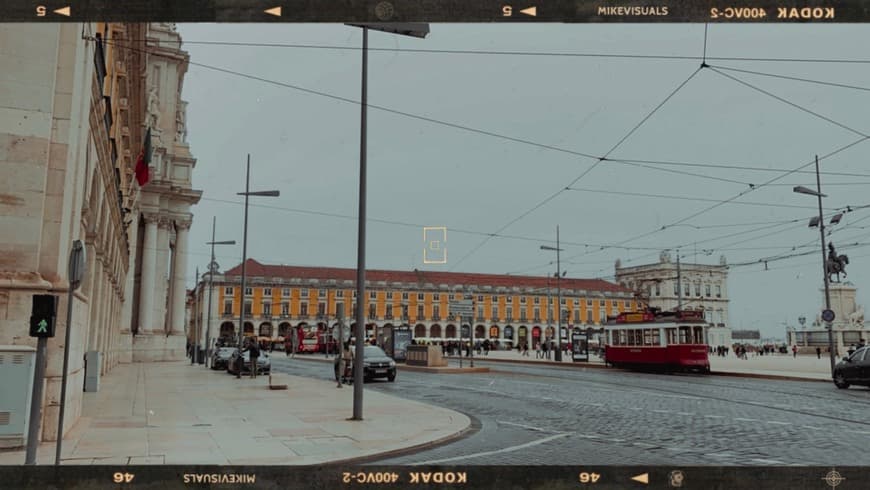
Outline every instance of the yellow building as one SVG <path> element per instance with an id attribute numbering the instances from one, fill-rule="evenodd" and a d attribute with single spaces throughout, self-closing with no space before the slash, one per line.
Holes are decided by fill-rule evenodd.
<path id="1" fill-rule="evenodd" d="M 366 270 L 366 293 L 367 297 L 366 320 L 367 336 L 373 337 L 380 328 L 411 326 L 415 338 L 438 340 L 458 340 L 462 323 L 459 317 L 450 312 L 449 303 L 470 295 L 474 303 L 474 338 L 498 341 L 503 348 L 555 338 L 557 290 L 556 278 L 444 272 Z M 268 265 L 249 259 L 246 264 L 245 319 L 245 334 L 280 340 L 293 328 L 320 325 L 331 328 L 336 325 L 336 305 L 343 302 L 348 324 L 355 325 L 353 318 L 356 310 L 355 269 Z M 562 278 L 560 282 L 563 317 L 563 339 L 567 342 L 569 330 L 575 326 L 599 325 L 609 316 L 637 309 L 637 303 L 629 289 L 602 280 Z M 213 277 L 210 339 L 237 336 L 242 304 L 240 265 Z M 200 342 L 205 342 L 208 319 L 208 275 L 196 290 L 196 314 L 191 316 L 200 326 Z"/>

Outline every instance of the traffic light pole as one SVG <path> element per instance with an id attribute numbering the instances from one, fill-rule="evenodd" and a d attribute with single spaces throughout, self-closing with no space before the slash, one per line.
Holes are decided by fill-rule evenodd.
<path id="1" fill-rule="evenodd" d="M 26 448 L 26 456 L 25 465 L 36 465 L 36 454 L 39 442 L 39 434 L 41 426 L 41 419 L 43 392 L 46 367 L 47 337 L 39 337 L 37 341 L 36 360 L 34 383 L 31 401 L 29 424 Z"/>

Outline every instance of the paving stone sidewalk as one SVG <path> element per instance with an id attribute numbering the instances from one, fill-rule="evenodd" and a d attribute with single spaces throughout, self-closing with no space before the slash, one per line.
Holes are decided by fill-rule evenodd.
<path id="1" fill-rule="evenodd" d="M 223 371 L 212 371 L 188 362 L 178 362 L 125 364 L 118 366 L 102 379 L 99 393 L 84 393 L 83 415 L 67 434 L 63 443 L 62 464 L 145 464 L 296 465 L 329 463 L 372 456 L 420 446 L 424 447 L 456 437 L 471 426 L 469 418 L 457 412 L 368 390 L 364 392 L 363 421 L 351 421 L 353 392 L 352 385 L 338 390 L 334 382 L 279 374 L 281 383 L 288 385 L 288 390 L 269 390 L 267 376 L 237 379 Z M 41 444 L 37 454 L 37 464 L 54 464 L 55 446 L 54 442 Z M 0 452 L 0 465 L 24 464 L 25 455 L 23 451 Z"/>

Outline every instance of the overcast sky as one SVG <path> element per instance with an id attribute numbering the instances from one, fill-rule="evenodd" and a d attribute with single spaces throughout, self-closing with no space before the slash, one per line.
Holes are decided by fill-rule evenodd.
<path id="1" fill-rule="evenodd" d="M 538 246 L 554 243 L 557 223 L 561 230 L 563 268 L 569 276 L 613 279 L 615 259 L 632 266 L 658 260 L 660 250 L 680 248 L 684 262 L 717 263 L 723 254 L 733 266 L 729 274 L 731 327 L 760 329 L 767 336 L 785 337 L 783 324 L 805 314 L 812 321 L 823 299 L 818 230 L 805 225 L 818 210 L 814 197 L 792 193 L 793 185 L 816 186 L 814 173 L 786 173 L 837 151 L 821 161 L 825 211 L 870 204 L 870 76 L 870 32 L 863 25 L 710 25 L 705 48 L 710 67 L 698 71 L 704 49 L 705 25 L 435 24 L 425 41 L 371 32 L 370 45 L 369 66 L 369 104 L 405 113 L 398 114 L 370 108 L 368 122 L 368 269 L 414 269 L 544 275 L 555 270 L 554 258 Z M 197 25 L 178 26 L 192 61 L 269 81 L 262 81 L 191 65 L 184 84 L 191 151 L 198 160 L 193 187 L 204 190 L 191 233 L 190 277 L 207 266 L 212 216 L 218 216 L 218 240 L 241 239 L 243 210 L 235 193 L 244 190 L 245 157 L 252 154 L 251 190 L 280 189 L 281 198 L 254 198 L 250 209 L 248 255 L 263 262 L 316 266 L 356 267 L 360 105 L 298 90 L 303 89 L 360 101 L 361 30 L 339 25 Z M 829 238 L 853 261 L 847 270 L 863 304 L 870 300 L 870 208 L 848 212 Z M 423 226 L 445 226 L 448 230 L 448 265 L 423 264 Z M 240 263 L 241 245 L 217 251 L 222 270 Z M 690 57 L 674 58 L 552 56 L 553 53 Z M 298 45 L 279 47 L 197 44 L 206 41 Z M 484 51 L 488 54 L 408 52 L 395 49 Z M 745 266 L 739 264 L 803 252 L 812 254 Z M 780 61 L 784 59 L 853 60 L 849 63 Z M 782 78 L 801 78 L 849 86 L 826 85 Z M 714 59 L 724 57 L 769 59 L 760 61 Z M 517 55 L 517 51 L 552 55 Z"/>

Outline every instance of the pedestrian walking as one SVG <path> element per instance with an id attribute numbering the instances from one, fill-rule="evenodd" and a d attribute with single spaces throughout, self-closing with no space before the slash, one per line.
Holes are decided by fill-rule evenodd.
<path id="1" fill-rule="evenodd" d="M 549 350 L 549 342 L 544 340 L 542 348 L 543 352 L 543 353 L 542 357 L 548 359 L 549 359 L 550 355 Z"/>
<path id="2" fill-rule="evenodd" d="M 260 355 L 260 347 L 255 339 L 251 339 L 246 350 L 248 351 L 249 355 L 250 362 L 251 378 L 256 378 L 257 374 L 258 366 L 258 359 Z"/>
<path id="3" fill-rule="evenodd" d="M 536 357 L 536 359 L 540 359 L 541 357 L 542 352 L 541 349 L 541 345 L 539 341 L 535 343 Z"/>
<path id="4" fill-rule="evenodd" d="M 797 353 L 798 349 L 797 345 L 793 345 L 792 352 L 793 350 L 793 358 L 796 358 Z"/>
<path id="5" fill-rule="evenodd" d="M 816 348 L 817 355 L 817 359 L 821 359 L 821 348 L 819 347 Z"/>

